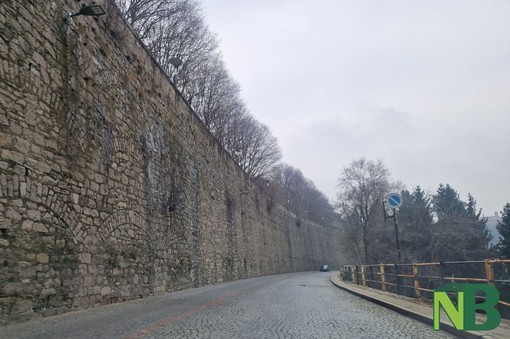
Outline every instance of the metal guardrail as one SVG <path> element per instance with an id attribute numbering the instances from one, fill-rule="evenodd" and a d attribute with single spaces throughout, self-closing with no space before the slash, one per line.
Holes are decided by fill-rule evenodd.
<path id="1" fill-rule="evenodd" d="M 342 280 L 350 280 L 354 283 L 361 285 L 418 298 L 431 299 L 433 291 L 445 283 L 462 282 L 486 283 L 496 287 L 499 291 L 501 296 L 510 298 L 510 293 L 503 295 L 502 291 L 510 292 L 510 259 L 486 259 L 482 261 L 458 261 L 403 264 L 378 264 L 357 266 L 353 265 L 344 265 L 341 276 Z M 500 300 L 499 304 L 505 307 L 510 307 L 510 300 Z M 475 277 L 458 276 L 466 272 L 471 272 Z M 459 269 L 459 265 L 468 265 L 468 269 Z M 495 279 L 496 276 L 506 277 L 506 279 Z M 497 275 L 495 275 L 495 265 L 499 265 L 496 270 Z M 475 267 L 483 264 L 483 268 Z"/>

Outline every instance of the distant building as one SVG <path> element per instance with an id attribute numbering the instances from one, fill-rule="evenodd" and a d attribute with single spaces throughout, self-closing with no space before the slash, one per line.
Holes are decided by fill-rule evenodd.
<path id="1" fill-rule="evenodd" d="M 501 221 L 501 217 L 500 217 L 498 212 L 494 212 L 494 215 L 492 216 L 487 217 L 487 227 L 490 232 L 492 236 L 492 240 L 490 241 L 490 245 L 496 245 L 499 241 L 499 233 L 496 228 L 498 221 Z"/>

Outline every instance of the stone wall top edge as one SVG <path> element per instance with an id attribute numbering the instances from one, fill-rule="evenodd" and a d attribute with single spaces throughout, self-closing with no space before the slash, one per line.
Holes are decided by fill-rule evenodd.
<path id="1" fill-rule="evenodd" d="M 103 0 L 102 3 L 108 3 L 115 12 L 115 17 L 121 20 L 122 24 L 128 29 L 131 35 L 132 39 L 134 39 L 145 55 L 154 67 L 158 70 L 159 74 L 164 80 L 175 92 L 185 106 L 188 113 L 192 117 L 193 123 L 199 127 L 202 133 L 214 143 L 217 149 L 221 151 L 226 161 L 232 162 L 237 169 L 245 178 L 245 179 L 250 181 L 258 188 L 261 193 L 264 193 L 263 188 L 256 182 L 249 177 L 246 173 L 225 149 L 223 145 L 219 141 L 208 129 L 188 102 L 173 82 L 170 77 L 159 63 L 150 52 L 148 48 L 125 18 L 120 10 L 113 0 Z"/>

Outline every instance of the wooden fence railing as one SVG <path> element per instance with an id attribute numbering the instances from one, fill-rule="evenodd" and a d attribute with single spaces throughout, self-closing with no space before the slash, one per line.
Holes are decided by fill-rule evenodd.
<path id="1" fill-rule="evenodd" d="M 356 284 L 413 297 L 431 299 L 433 291 L 446 283 L 467 283 L 471 282 L 491 284 L 497 288 L 500 293 L 500 304 L 505 307 L 510 307 L 510 259 L 486 259 L 482 261 L 462 261 L 397 264 L 349 265 L 344 265 L 341 274 L 342 280 L 349 280 Z"/>

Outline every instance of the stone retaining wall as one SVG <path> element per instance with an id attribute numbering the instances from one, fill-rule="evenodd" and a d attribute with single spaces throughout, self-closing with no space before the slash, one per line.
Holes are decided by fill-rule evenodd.
<path id="1" fill-rule="evenodd" d="M 118 14 L 117 10 L 107 1 L 100 2 L 109 13 L 99 18 L 77 16 L 68 25 L 63 22 L 64 13 L 78 11 L 80 2 L 72 0 L 2 0 L 0 7 L 0 324 L 66 312 L 71 310 L 241 278 L 295 271 L 315 270 L 324 263 L 334 264 L 339 258 L 337 241 L 339 234 L 335 229 L 297 220 L 281 206 L 271 207 L 269 195 L 246 176 L 205 128 Z"/>

